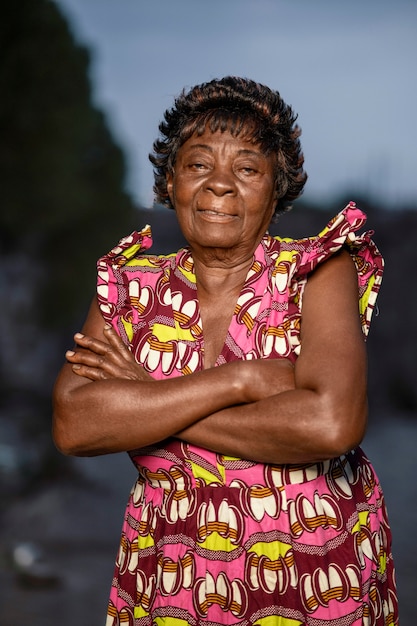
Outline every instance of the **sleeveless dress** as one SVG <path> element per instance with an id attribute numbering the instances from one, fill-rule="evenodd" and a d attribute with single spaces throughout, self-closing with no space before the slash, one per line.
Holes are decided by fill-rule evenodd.
<path id="1" fill-rule="evenodd" d="M 269 465 L 222 455 L 173 439 L 129 453 L 139 475 L 128 500 L 109 602 L 106 626 L 184 626 L 188 625 L 281 626 L 393 626 L 398 624 L 394 566 L 391 551 L 391 535 L 381 488 L 370 462 L 360 448 L 327 462 L 299 465 Z M 356 237 L 355 232 L 367 221 L 365 216 L 352 202 L 315 237 L 293 240 L 265 235 L 254 254 L 253 262 L 239 297 L 218 365 L 239 359 L 287 357 L 294 362 L 300 352 L 300 322 L 304 289 L 309 272 L 344 246 L 350 251 L 358 272 L 360 320 L 366 337 L 382 277 L 383 260 L 371 239 L 372 231 Z M 98 262 L 98 301 L 102 313 L 129 346 L 137 361 L 156 379 L 187 375 L 203 368 L 204 335 L 200 317 L 191 252 L 187 247 L 169 256 L 144 255 L 152 243 L 149 226 L 138 233 L 134 232 Z"/>

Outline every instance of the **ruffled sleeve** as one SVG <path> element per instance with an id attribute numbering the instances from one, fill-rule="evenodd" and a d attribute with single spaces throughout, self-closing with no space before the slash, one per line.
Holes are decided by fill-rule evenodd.
<path id="1" fill-rule="evenodd" d="M 148 224 L 139 232 L 135 231 L 128 236 L 122 239 L 110 252 L 99 259 L 97 263 L 97 292 L 99 308 L 106 322 L 113 324 L 116 328 L 119 315 L 123 309 L 129 296 L 129 285 L 124 276 L 123 270 L 126 266 L 135 265 L 135 259 L 142 253 L 149 249 L 152 244 L 152 238 L 151 229 Z"/>
<path id="2" fill-rule="evenodd" d="M 318 235 L 297 241 L 302 244 L 297 271 L 297 277 L 301 278 L 309 273 L 320 263 L 345 246 L 354 260 L 358 276 L 359 298 L 359 306 L 362 328 L 365 336 L 368 334 L 371 320 L 380 286 L 382 281 L 384 262 L 380 253 L 372 239 L 373 231 L 367 231 L 359 235 L 355 233 L 366 223 L 366 215 L 356 207 L 355 202 L 350 202 L 343 211 L 336 215 Z"/>

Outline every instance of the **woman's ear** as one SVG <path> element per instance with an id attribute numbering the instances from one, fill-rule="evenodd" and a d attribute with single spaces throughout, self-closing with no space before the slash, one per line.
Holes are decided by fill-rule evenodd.
<path id="1" fill-rule="evenodd" d="M 171 172 L 167 172 L 166 175 L 166 181 L 167 193 L 170 201 L 173 206 L 173 173 Z"/>

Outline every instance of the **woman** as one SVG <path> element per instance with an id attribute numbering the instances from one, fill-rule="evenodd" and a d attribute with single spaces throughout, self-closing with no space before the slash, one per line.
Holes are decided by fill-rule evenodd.
<path id="1" fill-rule="evenodd" d="M 354 237 L 366 218 L 351 202 L 318 236 L 296 241 L 268 236 L 270 220 L 301 193 L 306 179 L 295 116 L 278 93 L 247 79 L 226 77 L 183 92 L 160 126 L 161 138 L 154 143 L 155 188 L 157 199 L 174 209 L 189 246 L 168 257 L 145 254 L 152 242 L 149 226 L 125 239 L 98 263 L 98 290 L 81 334 L 75 334 L 76 350 L 70 351 L 55 388 L 54 437 L 59 448 L 67 454 L 90 455 L 128 451 L 140 474 L 128 502 L 106 624 L 152 625 L 219 624 L 298 626 L 302 624 L 351 625 L 397 625 L 397 611 L 390 534 L 382 493 L 370 463 L 359 448 L 367 423 L 365 339 L 382 274 L 382 259 L 368 236 Z"/>

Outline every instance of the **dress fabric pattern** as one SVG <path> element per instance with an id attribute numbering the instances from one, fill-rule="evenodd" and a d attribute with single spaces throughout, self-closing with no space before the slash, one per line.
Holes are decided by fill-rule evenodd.
<path id="1" fill-rule="evenodd" d="M 139 475 L 128 500 L 110 596 L 106 626 L 197 626 L 201 624 L 247 626 L 393 626 L 398 624 L 394 567 L 391 552 L 391 535 L 381 488 L 371 464 L 359 447 L 342 457 L 320 463 L 301 465 L 269 465 L 222 455 L 173 439 L 129 453 Z M 238 359 L 287 357 L 294 362 L 301 350 L 299 335 L 304 288 L 310 271 L 344 246 L 350 251 L 358 272 L 359 310 L 363 331 L 367 335 L 383 271 L 383 261 L 368 232 L 360 236 L 354 235 L 367 218 L 352 202 L 315 237 L 296 240 L 265 236 L 259 245 L 237 303 L 227 337 L 215 366 Z M 191 253 L 187 247 L 165 257 L 145 254 L 152 242 L 149 226 L 131 235 L 98 262 L 98 301 L 105 320 L 112 324 L 142 366 L 156 379 L 181 376 L 203 369 L 204 340 Z"/>

